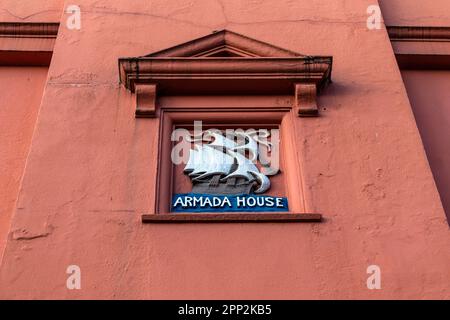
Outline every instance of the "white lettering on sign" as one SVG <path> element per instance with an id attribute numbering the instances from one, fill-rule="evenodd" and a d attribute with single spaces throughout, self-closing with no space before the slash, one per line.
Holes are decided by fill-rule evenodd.
<path id="1" fill-rule="evenodd" d="M 263 197 L 245 196 L 222 196 L 220 197 L 216 196 L 188 195 L 183 195 L 175 198 L 173 203 L 173 207 L 186 208 L 204 208 L 208 207 L 213 208 L 229 208 L 234 206 L 238 208 L 245 208 L 268 207 L 284 208 L 286 205 L 283 200 L 285 198 L 267 196 Z"/>

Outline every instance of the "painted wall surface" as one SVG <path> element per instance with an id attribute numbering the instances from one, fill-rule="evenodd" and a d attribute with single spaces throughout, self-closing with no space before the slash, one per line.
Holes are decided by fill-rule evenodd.
<path id="1" fill-rule="evenodd" d="M 437 71 L 403 70 L 402 74 L 421 135 L 427 154 L 441 197 L 445 211 L 450 220 L 450 122 L 450 71 Z M 426 82 L 426 88 L 423 87 Z"/>
<path id="2" fill-rule="evenodd" d="M 64 1 L 62 0 L 29 0 L 25 1 L 9 0 L 2 0 L 0 4 L 0 22 L 58 22 L 61 18 Z"/>
<path id="3" fill-rule="evenodd" d="M 407 26 L 448 26 L 450 22 L 450 2 L 446 0 L 429 1 L 411 0 L 378 0 L 383 13 L 384 20 L 386 25 Z"/>
<path id="4" fill-rule="evenodd" d="M 14 209 L 19 190 L 21 180 L 23 173 L 42 96 L 48 69 L 44 67 L 0 67 L 0 86 L 1 90 L 0 99 L 0 209 L 0 257 L 2 256 Z"/>
<path id="5" fill-rule="evenodd" d="M 175 0 L 133 1 L 115 0 L 101 1 L 81 0 L 82 30 L 60 28 L 47 84 L 7 246 L 0 270 L 0 298 L 250 298 L 254 299 L 271 298 L 450 298 L 450 232 L 386 30 L 367 30 L 366 10 L 373 0 L 338 0 L 326 3 L 308 0 L 226 1 L 195 1 Z M 139 56 L 178 44 L 224 28 L 304 54 L 334 56 L 333 82 L 320 97 L 321 117 L 296 120 L 292 132 L 296 132 L 308 204 L 311 211 L 322 213 L 326 219 L 320 224 L 228 224 L 142 225 L 141 214 L 150 212 L 154 206 L 154 180 L 156 171 L 158 119 L 135 119 L 133 95 L 118 84 L 117 58 L 124 56 Z M 274 105 L 291 107 L 293 96 L 241 100 L 242 106 Z M 382 290 L 368 290 L 366 268 L 373 264 L 380 266 L 382 274 Z M 66 268 L 74 264 L 80 266 L 82 274 L 82 290 L 68 290 Z M 217 106 L 239 103 L 239 99 L 190 97 L 189 103 Z M 163 103 L 186 104 L 182 98 L 162 99 Z"/>

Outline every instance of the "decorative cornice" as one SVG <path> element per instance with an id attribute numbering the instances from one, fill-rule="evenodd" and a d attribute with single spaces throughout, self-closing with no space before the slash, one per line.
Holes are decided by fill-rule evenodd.
<path id="1" fill-rule="evenodd" d="M 415 27 L 407 26 L 387 26 L 387 30 L 391 41 L 432 41 L 436 42 L 445 41 L 445 42 L 450 41 L 450 27 L 425 27 L 413 26 Z"/>
<path id="2" fill-rule="evenodd" d="M 327 84 L 330 80 L 331 73 L 332 57 L 326 57 L 270 58 L 220 58 L 130 58 L 119 59 L 120 73 L 120 80 L 126 88 L 134 92 L 136 83 L 158 83 L 165 92 L 170 93 L 177 89 L 170 85 L 175 80 L 192 84 L 191 90 L 205 90 L 205 87 L 196 87 L 193 81 L 208 80 L 211 85 L 216 81 L 232 81 L 247 82 L 254 93 L 258 93 L 259 89 L 251 85 L 250 81 L 269 82 L 274 85 L 276 90 L 280 92 L 286 92 L 286 90 L 292 90 L 295 83 L 304 82 L 314 83 L 320 88 Z M 227 88 L 216 88 L 221 92 Z M 239 87 L 243 90 L 247 90 L 246 87 Z M 261 88 L 262 91 L 268 88 Z"/>
<path id="3" fill-rule="evenodd" d="M 57 36 L 59 25 L 58 23 L 0 23 L 0 64 L 18 66 L 22 65 L 31 66 L 48 66 L 51 60 L 54 44 Z"/>
<path id="4" fill-rule="evenodd" d="M 58 31 L 59 23 L 0 23 L 0 37 L 23 37 L 52 38 L 56 38 Z"/>
<path id="5" fill-rule="evenodd" d="M 132 92 L 137 94 L 136 117 L 153 117 L 157 115 L 156 108 L 156 95 L 164 95 L 197 94 L 201 95 L 218 94 L 296 94 L 296 107 L 300 116 L 313 116 L 318 114 L 316 104 L 316 94 L 331 81 L 332 57 L 326 56 L 307 56 L 284 49 L 225 30 L 180 45 L 145 56 L 119 59 L 120 82 Z"/>
<path id="6" fill-rule="evenodd" d="M 450 69 L 450 27 L 422 27 L 416 26 L 412 27 L 408 26 L 388 26 L 387 29 L 399 67 L 402 69 L 427 69 L 446 70 Z M 430 41 L 435 44 L 430 46 Z"/>

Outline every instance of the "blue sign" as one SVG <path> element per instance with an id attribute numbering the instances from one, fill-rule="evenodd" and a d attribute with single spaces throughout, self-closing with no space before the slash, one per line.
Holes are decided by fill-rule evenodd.
<path id="1" fill-rule="evenodd" d="M 199 194 L 189 193 L 187 194 L 174 194 L 172 201 L 172 211 L 175 212 L 283 212 L 288 211 L 288 203 L 287 198 L 282 197 L 262 196 L 245 194 L 239 195 L 221 195 Z"/>

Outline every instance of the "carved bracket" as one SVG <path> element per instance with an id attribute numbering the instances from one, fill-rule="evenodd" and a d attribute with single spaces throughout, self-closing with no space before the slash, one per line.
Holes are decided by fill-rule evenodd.
<path id="1" fill-rule="evenodd" d="M 136 105 L 136 109 L 135 114 L 137 118 L 146 117 L 156 117 L 156 84 L 135 84 Z"/>
<path id="2" fill-rule="evenodd" d="M 297 111 L 298 116 L 303 117 L 309 117 L 318 116 L 317 95 L 317 88 L 315 84 L 302 83 L 300 84 L 295 84 L 295 108 Z"/>

